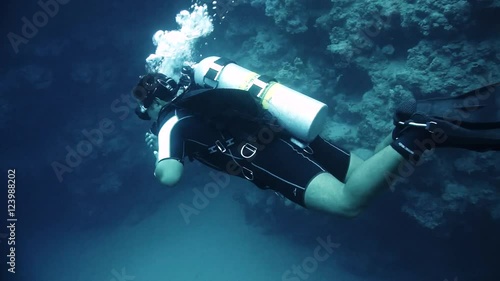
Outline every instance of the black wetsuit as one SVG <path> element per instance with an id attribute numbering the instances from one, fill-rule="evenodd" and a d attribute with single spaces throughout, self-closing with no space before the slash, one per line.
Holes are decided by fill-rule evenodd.
<path id="1" fill-rule="evenodd" d="M 318 137 L 304 149 L 291 142 L 286 132 L 275 132 L 268 127 L 263 126 L 244 137 L 240 136 L 237 137 L 225 130 L 216 129 L 201 118 L 190 114 L 184 110 L 174 110 L 161 114 L 157 122 L 159 130 L 153 133 L 157 134 L 159 147 L 158 156 L 159 161 L 172 158 L 183 162 L 185 158 L 195 159 L 208 166 L 220 171 L 247 179 L 262 189 L 271 189 L 280 193 L 292 201 L 303 206 L 305 190 L 311 180 L 317 175 L 324 172 L 329 172 L 343 183 L 349 166 L 350 154 Z"/>

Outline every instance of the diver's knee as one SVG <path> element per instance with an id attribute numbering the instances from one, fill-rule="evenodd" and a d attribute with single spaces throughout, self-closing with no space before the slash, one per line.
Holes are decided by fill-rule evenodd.
<path id="1" fill-rule="evenodd" d="M 351 209 L 347 210 L 343 210 L 333 209 L 335 210 L 329 209 L 324 209 L 319 211 L 324 211 L 326 214 L 349 219 L 353 219 L 357 217 L 361 214 L 362 210 L 360 209 L 355 209 L 357 210 Z"/>
<path id="2" fill-rule="evenodd" d="M 364 160 L 358 156 L 352 153 L 351 153 L 349 165 L 346 176 L 345 180 L 347 181 L 352 175 L 356 169 L 357 170 L 364 162 Z"/>
<path id="3" fill-rule="evenodd" d="M 363 209 L 363 208 L 356 207 L 350 206 L 345 206 L 341 208 L 340 207 L 338 211 L 337 209 L 337 214 L 339 214 L 344 217 L 349 218 L 355 218 L 359 216 L 362 213 Z"/>

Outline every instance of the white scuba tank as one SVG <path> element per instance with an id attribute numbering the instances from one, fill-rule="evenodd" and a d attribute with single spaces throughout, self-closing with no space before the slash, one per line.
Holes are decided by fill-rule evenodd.
<path id="1" fill-rule="evenodd" d="M 202 87 L 217 88 L 228 88 L 246 90 L 260 98 L 263 106 L 278 119 L 279 124 L 292 134 L 296 138 L 307 143 L 313 140 L 322 131 L 327 115 L 327 105 L 292 89 L 289 88 L 266 76 L 258 74 L 242 67 L 227 59 L 214 56 L 204 59 L 193 66 L 194 72 L 194 79 L 197 84 Z"/>

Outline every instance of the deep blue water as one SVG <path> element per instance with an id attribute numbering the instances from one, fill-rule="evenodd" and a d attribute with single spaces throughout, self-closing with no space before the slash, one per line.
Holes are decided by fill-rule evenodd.
<path id="1" fill-rule="evenodd" d="M 409 183 L 379 197 L 356 219 L 337 218 L 284 206 L 273 193 L 261 191 L 240 179 L 233 179 L 225 189 L 187 223 L 179 211 L 180 203 L 191 204 L 194 197 L 193 188 L 202 188 L 209 179 L 209 169 L 195 163 L 188 163 L 180 187 L 171 190 L 162 186 L 153 177 L 154 159 L 142 141 L 149 124 L 139 121 L 122 100 L 115 104 L 123 106 L 121 111 L 113 110 L 113 103 L 122 95 L 127 95 L 144 70 L 145 58 L 156 50 L 150 40 L 155 31 L 176 29 L 175 16 L 180 10 L 190 8 L 190 1 L 113 2 L 70 0 L 25 43 L 19 44 L 17 52 L 7 37 L 10 32 L 22 34 L 23 17 L 30 19 L 41 10 L 36 1 L 4 2 L 1 28 L 2 36 L 0 67 L 0 127 L 1 133 L 0 162 L 2 182 L 7 182 L 8 169 L 16 170 L 16 274 L 7 272 L 7 191 L 5 186 L 1 199 L 0 248 L 2 280 L 95 280 L 131 280 L 142 281 L 165 280 L 357 280 L 498 280 L 500 273 L 498 266 L 500 219 L 491 213 L 500 206 L 498 166 L 498 153 L 485 156 L 468 156 L 478 167 L 457 168 L 464 151 L 452 150 L 441 151 L 409 178 Z M 365 62 L 354 59 L 353 67 L 335 66 L 336 57 L 327 51 L 331 35 L 314 23 L 313 16 L 304 23 L 309 29 L 295 35 L 264 13 L 264 8 L 241 3 L 220 23 L 216 21 L 214 33 L 195 44 L 195 56 L 232 55 L 250 69 L 270 72 L 299 57 L 313 68 L 301 71 L 289 70 L 297 76 L 288 78 L 282 73 L 282 82 L 298 89 L 322 89 L 310 94 L 330 105 L 336 94 L 343 94 L 346 102 L 354 103 L 383 80 L 383 71 L 375 68 L 370 70 L 357 66 Z M 373 40 L 381 47 L 392 43 L 396 48 L 392 61 L 405 63 L 409 50 L 425 39 L 446 44 L 460 40 L 498 42 L 498 8 L 485 9 L 482 14 L 477 7 L 470 17 L 478 24 L 456 33 L 436 32 L 425 38 L 414 28 L 402 28 L 395 24 Z M 401 210 L 409 199 L 402 190 L 408 187 L 440 197 L 443 185 L 450 177 L 474 190 L 480 190 L 489 181 L 491 193 L 467 196 L 480 198 L 475 205 L 466 199 L 449 202 L 466 204 L 462 212 L 445 205 L 440 227 L 431 229 Z M 86 138 L 83 132 L 98 128 L 103 120 L 111 121 L 114 127 L 90 153 L 75 162 L 74 167 L 59 179 L 53 168 L 54 162 L 67 163 L 66 155 Z M 337 246 L 326 258 L 304 274 L 286 275 L 295 265 L 307 268 L 307 260 L 328 236 Z M 470 51 L 494 66 L 492 79 L 499 79 L 497 72 L 500 61 L 498 48 L 492 47 L 490 54 Z M 363 114 L 348 112 L 339 113 L 343 106 L 335 104 L 331 113 L 337 123 L 342 117 L 355 124 L 363 119 Z M 433 82 L 412 80 L 403 86 L 423 95 Z M 315 6 L 296 1 L 313 14 L 331 10 L 330 1 L 319 1 Z M 355 150 L 369 143 L 370 136 L 383 137 L 374 128 L 371 134 L 351 145 L 340 139 L 342 145 Z M 274 9 L 286 11 L 285 1 L 266 1 Z M 438 211 L 434 209 L 412 205 L 424 214 Z M 264 28 L 269 39 L 255 39 Z M 340 74 L 345 79 L 332 86 Z M 449 91 L 460 91 L 459 84 Z M 280 46 L 264 46 L 262 42 Z"/>

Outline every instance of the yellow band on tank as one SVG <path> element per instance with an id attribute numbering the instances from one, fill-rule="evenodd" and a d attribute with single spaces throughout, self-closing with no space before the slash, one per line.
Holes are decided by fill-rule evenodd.
<path id="1" fill-rule="evenodd" d="M 275 94 L 279 87 L 274 87 L 274 86 L 279 83 L 274 82 L 270 82 L 267 88 L 263 92 L 261 97 L 263 108 L 267 110 L 269 108 L 270 104 L 270 100 L 271 100 L 273 95 Z"/>
<path id="2" fill-rule="evenodd" d="M 248 90 L 253 82 L 259 75 L 256 73 L 252 72 L 248 72 L 245 76 L 241 78 L 241 82 L 238 87 L 238 89 L 244 90 Z"/>

